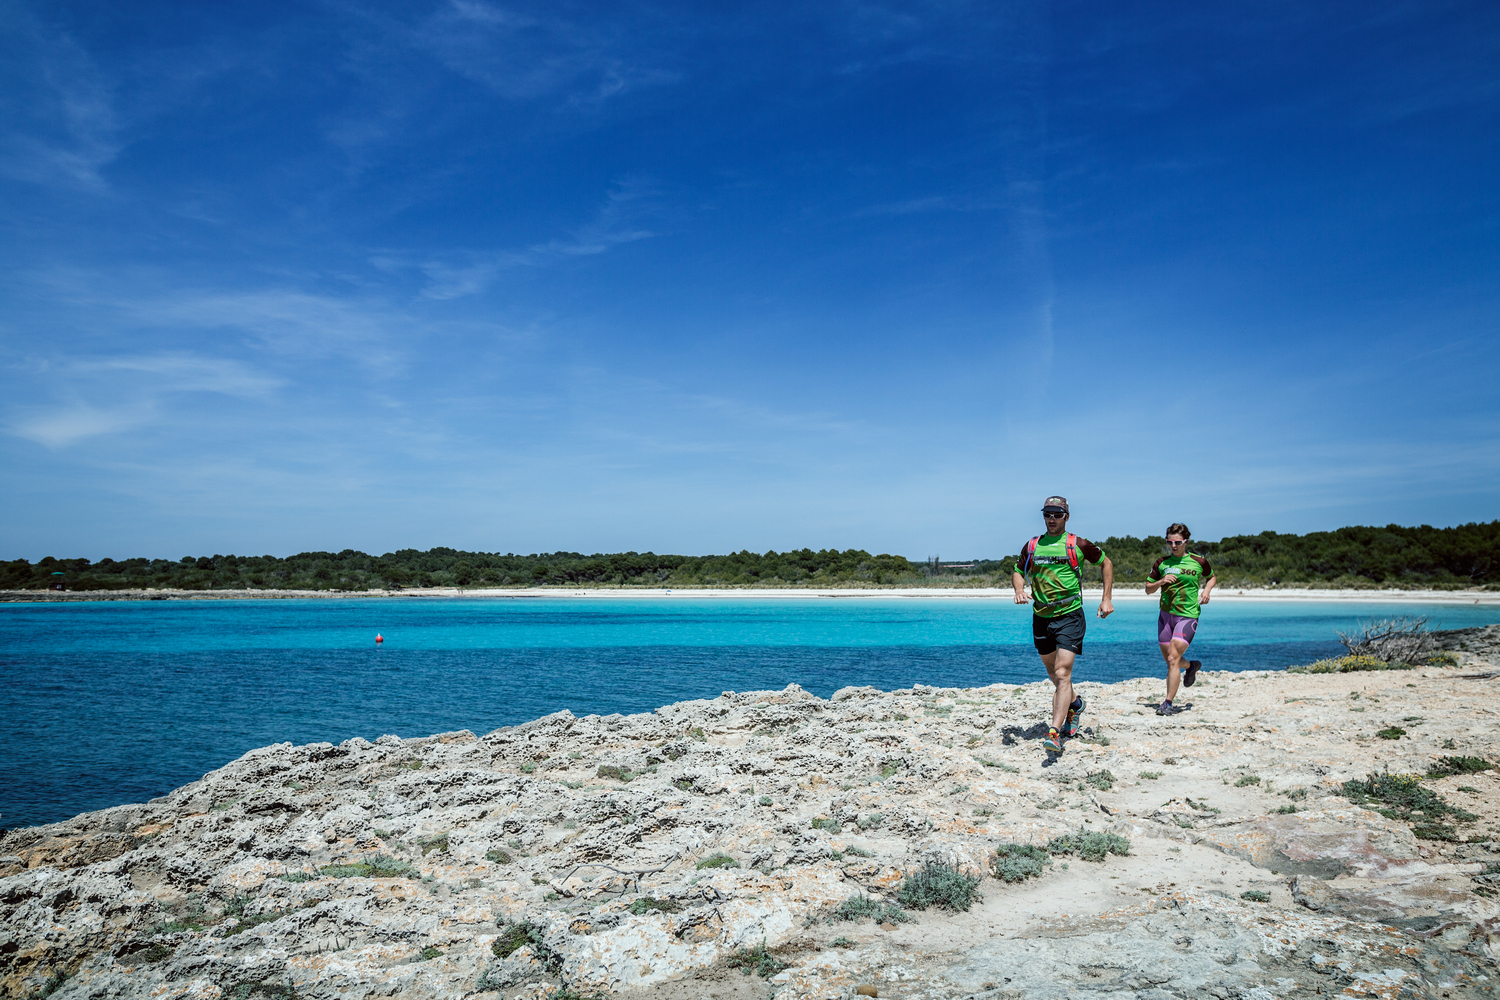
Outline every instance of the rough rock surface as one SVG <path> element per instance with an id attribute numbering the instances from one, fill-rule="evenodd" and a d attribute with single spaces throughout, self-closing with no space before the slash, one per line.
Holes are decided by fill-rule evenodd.
<path id="1" fill-rule="evenodd" d="M 1470 644 L 1458 667 L 1341 675 L 1205 672 L 1172 718 L 1154 716 L 1160 680 L 1084 685 L 1086 734 L 1053 759 L 1040 749 L 1051 689 L 1044 683 L 974 689 L 842 690 L 825 702 L 795 687 L 675 704 L 646 715 L 576 718 L 565 712 L 492 733 L 260 748 L 164 798 L 7 833 L 0 841 L 0 995 L 59 997 L 530 997 L 603 993 L 645 997 L 849 997 L 865 985 L 882 997 L 1062 997 L 1496 996 L 1500 935 L 1500 777 L 1493 769 L 1421 782 L 1479 817 L 1458 827 L 1464 843 L 1416 840 L 1412 826 L 1342 798 L 1342 782 L 1378 771 L 1422 773 L 1442 755 L 1490 755 L 1499 747 L 1494 678 Z M 1018 884 L 984 878 L 982 900 L 965 913 L 927 908 L 906 924 L 830 920 L 834 906 L 859 895 L 888 901 L 904 877 L 935 859 L 983 874 L 998 843 L 1036 843 L 1086 830 L 1127 836 L 1130 854 L 1095 863 L 1059 854 L 1040 876 Z M 501 957 L 493 947 L 510 925 L 530 924 L 530 942 Z M 765 979 L 735 967 L 739 956 L 769 948 Z M 1409 734 L 1394 741 L 1375 734 L 1394 724 Z M 703 867 L 718 854 L 734 866 Z"/>

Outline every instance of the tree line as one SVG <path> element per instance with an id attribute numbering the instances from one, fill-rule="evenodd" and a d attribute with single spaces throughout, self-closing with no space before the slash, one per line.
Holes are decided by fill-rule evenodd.
<path id="1" fill-rule="evenodd" d="M 376 556 L 349 549 L 339 552 L 306 552 L 287 557 L 220 555 L 163 559 L 57 559 L 0 561 L 0 590 L 41 590 L 59 584 L 72 591 L 165 588 L 189 590 L 287 589 L 344 591 L 436 587 L 616 586 L 672 587 L 841 586 L 1008 586 L 1016 557 L 947 561 L 934 557 L 916 563 L 896 555 L 832 549 L 697 556 L 644 553 L 586 554 L 571 552 L 519 555 L 436 548 L 425 551 L 405 549 Z M 1449 527 L 1349 527 L 1301 535 L 1267 532 L 1192 543 L 1189 548 L 1209 559 L 1222 585 L 1362 587 L 1500 587 L 1500 520 L 1496 521 Z M 1139 584 L 1165 549 L 1159 537 L 1112 536 L 1100 542 L 1113 561 L 1118 582 Z"/>

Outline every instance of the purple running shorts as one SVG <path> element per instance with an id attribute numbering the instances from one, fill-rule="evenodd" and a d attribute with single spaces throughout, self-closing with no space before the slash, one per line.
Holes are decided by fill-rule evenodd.
<path id="1" fill-rule="evenodd" d="M 1198 619 L 1170 614 L 1166 612 L 1160 612 L 1158 621 L 1159 643 L 1163 645 L 1169 644 L 1175 639 L 1181 639 L 1190 644 L 1194 637 L 1198 623 Z"/>

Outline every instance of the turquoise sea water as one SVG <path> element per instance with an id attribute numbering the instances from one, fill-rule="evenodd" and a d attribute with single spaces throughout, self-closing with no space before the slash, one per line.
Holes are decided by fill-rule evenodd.
<path id="1" fill-rule="evenodd" d="M 0 827 L 31 825 L 162 794 L 258 746 L 397 734 L 408 737 L 466 728 L 481 733 L 566 708 L 578 714 L 649 711 L 662 704 L 734 690 L 778 689 L 793 681 L 821 697 L 850 684 L 970 686 L 1044 679 L 1030 640 L 1030 611 L 1006 600 L 867 598 L 793 599 L 755 596 L 718 599 L 406 598 L 290 601 L 162 601 L 0 605 L 0 717 L 6 721 L 0 747 Z M 1500 621 L 1496 606 L 1230 600 L 1208 605 L 1194 650 L 1207 669 L 1274 669 L 1339 652 L 1335 631 L 1386 614 L 1431 613 L 1434 628 L 1457 628 Z M 1076 679 L 1107 682 L 1164 673 L 1155 641 L 1155 602 L 1122 601 L 1109 620 L 1092 619 Z"/>

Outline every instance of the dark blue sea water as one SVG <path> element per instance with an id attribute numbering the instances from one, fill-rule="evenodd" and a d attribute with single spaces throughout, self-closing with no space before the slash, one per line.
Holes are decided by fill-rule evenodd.
<path id="1" fill-rule="evenodd" d="M 404 599 L 277 601 L 162 601 L 0 605 L 0 827 L 32 825 L 162 794 L 260 745 L 396 735 L 415 736 L 465 728 L 481 733 L 566 708 L 578 714 L 646 711 L 677 700 L 716 696 L 724 690 L 777 689 L 793 681 L 822 697 L 850 684 L 970 686 L 1044 678 L 1029 638 L 1030 610 L 1000 599 L 798 598 L 754 597 L 715 599 Z M 1208 606 L 1194 651 L 1209 669 L 1276 669 L 1341 651 L 1334 632 L 1376 616 L 1421 612 L 1442 629 L 1500 622 L 1496 606 L 1228 600 Z M 1163 674 L 1154 632 L 1155 602 L 1123 601 L 1107 621 L 1092 620 L 1076 679 L 1103 681 Z"/>

